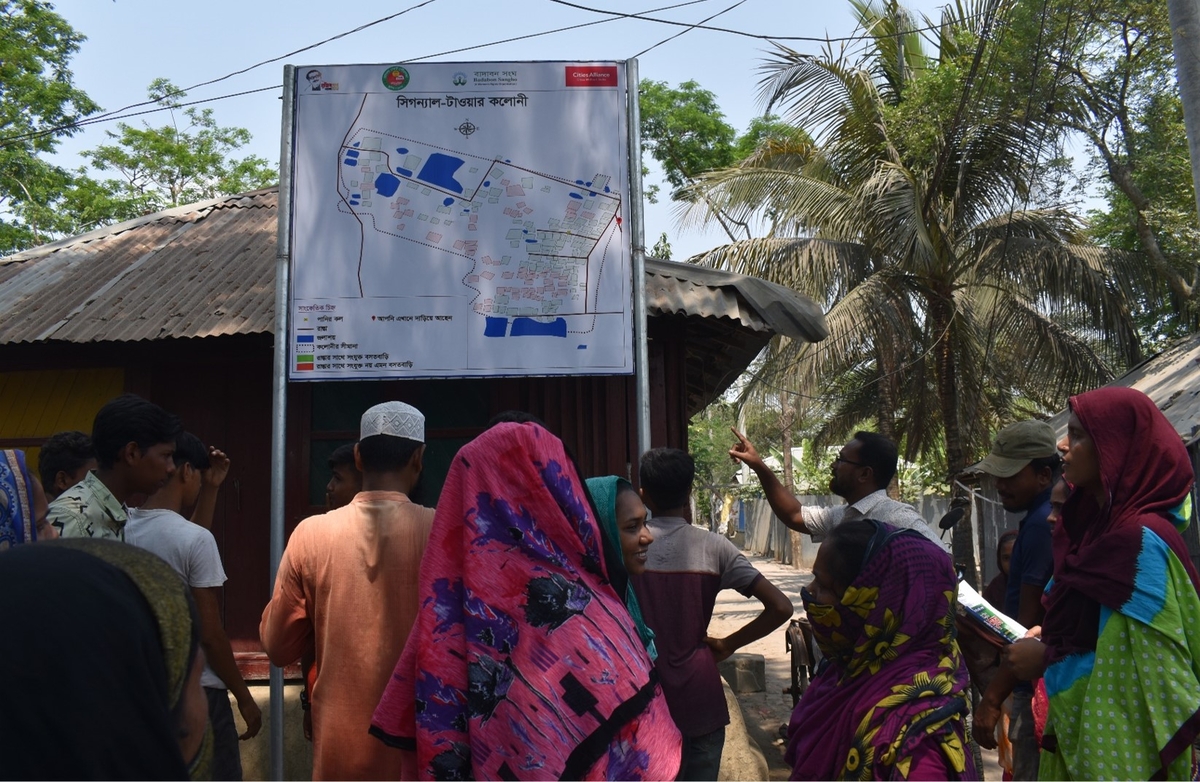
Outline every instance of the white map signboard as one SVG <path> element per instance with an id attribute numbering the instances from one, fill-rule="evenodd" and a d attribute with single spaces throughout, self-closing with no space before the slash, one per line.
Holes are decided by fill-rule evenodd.
<path id="1" fill-rule="evenodd" d="M 296 71 L 291 226 L 291 380 L 631 373 L 633 369 L 627 96 L 623 63 L 508 62 L 298 67 Z"/>

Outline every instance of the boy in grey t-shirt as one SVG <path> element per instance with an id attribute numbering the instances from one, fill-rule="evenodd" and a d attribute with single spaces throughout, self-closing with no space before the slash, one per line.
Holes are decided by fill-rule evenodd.
<path id="1" fill-rule="evenodd" d="M 218 593 L 226 578 L 215 540 L 211 532 L 183 518 L 182 511 L 195 503 L 200 491 L 202 472 L 209 468 L 208 451 L 200 440 L 189 432 L 178 436 L 174 455 L 176 470 L 167 484 L 148 499 L 140 509 L 130 509 L 125 530 L 126 542 L 148 550 L 167 561 L 191 588 L 201 625 L 201 642 L 207 661 L 201 681 L 206 693 L 214 736 L 213 780 L 240 780 L 242 776 L 238 739 L 250 739 L 261 729 L 261 712 L 240 675 L 220 617 Z M 234 694 L 248 730 L 238 737 L 226 688 Z"/>

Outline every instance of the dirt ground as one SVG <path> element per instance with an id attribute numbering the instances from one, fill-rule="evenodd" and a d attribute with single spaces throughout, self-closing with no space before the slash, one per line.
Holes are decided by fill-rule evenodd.
<path id="1" fill-rule="evenodd" d="M 778 728 L 788 722 L 792 709 L 791 696 L 782 691 L 790 685 L 789 657 L 785 649 L 784 631 L 782 627 L 770 635 L 740 650 L 744 653 L 762 654 L 765 660 L 766 690 L 758 693 L 738 693 L 748 733 L 758 744 L 767 760 L 771 779 L 787 779 L 791 770 L 783 761 L 785 746 Z M 708 634 L 719 637 L 727 635 L 756 616 L 762 606 L 752 598 L 747 599 L 731 589 L 719 594 Z M 755 566 L 791 599 L 798 615 L 803 612 L 799 590 L 812 580 L 811 572 L 780 564 L 771 559 L 747 555 Z M 1002 779 L 994 751 L 983 751 L 984 777 L 989 782 Z"/>

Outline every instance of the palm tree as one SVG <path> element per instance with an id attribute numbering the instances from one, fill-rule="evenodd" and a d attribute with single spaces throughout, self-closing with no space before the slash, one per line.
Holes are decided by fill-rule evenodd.
<path id="1" fill-rule="evenodd" d="M 816 345 L 775 342 L 761 374 L 765 382 L 823 398 L 831 412 L 819 439 L 829 443 L 874 418 L 880 430 L 903 442 L 907 454 L 943 461 L 951 478 L 985 449 L 995 428 L 1025 410 L 1060 407 L 1067 394 L 1109 380 L 1115 365 L 1137 360 L 1138 341 L 1127 303 L 1144 274 L 1135 260 L 1085 244 L 1081 223 L 1066 209 L 1052 205 L 1032 206 L 1041 146 L 1034 141 L 1056 131 L 1050 116 L 1025 110 L 1035 102 L 983 68 L 992 44 L 987 34 L 1014 5 L 1007 0 L 980 0 L 945 10 L 933 54 L 927 53 L 913 18 L 894 1 L 851 0 L 859 24 L 869 37 L 865 50 L 804 55 L 781 46 L 766 59 L 759 91 L 768 111 L 779 113 L 799 130 L 793 137 L 769 141 L 741 165 L 702 176 L 684 220 L 706 220 L 710 210 L 769 228 L 766 237 L 731 243 L 696 257 L 694 262 L 765 277 L 825 302 L 830 338 Z"/>

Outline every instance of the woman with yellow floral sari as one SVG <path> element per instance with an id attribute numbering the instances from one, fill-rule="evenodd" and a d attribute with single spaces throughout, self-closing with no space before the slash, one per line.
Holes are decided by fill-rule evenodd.
<path id="1" fill-rule="evenodd" d="M 956 573 L 943 551 L 920 534 L 872 520 L 852 520 L 836 525 L 818 552 L 811 589 L 803 589 L 802 598 L 816 640 L 827 660 L 792 714 L 786 760 L 793 765 L 792 779 L 976 779 L 974 764 L 967 747 L 965 727 L 969 678 L 955 639 Z"/>

